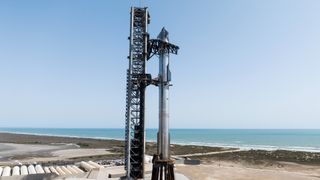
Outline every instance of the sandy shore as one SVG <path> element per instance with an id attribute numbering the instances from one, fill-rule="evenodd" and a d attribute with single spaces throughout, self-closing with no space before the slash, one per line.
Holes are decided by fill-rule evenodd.
<path id="1" fill-rule="evenodd" d="M 188 165 L 176 164 L 176 170 L 192 179 L 320 179 L 320 153 L 287 151 L 281 150 L 275 151 L 253 150 L 242 150 L 235 148 L 227 148 L 185 145 L 171 145 L 171 149 L 173 157 L 180 158 L 196 159 L 201 160 L 201 165 Z M 23 162 L 23 164 L 37 162 L 48 164 L 74 163 L 83 160 L 100 160 L 123 159 L 124 142 L 115 140 L 107 140 L 84 138 L 60 137 L 44 136 L 28 135 L 5 133 L 0 133 L 0 165 L 15 165 Z M 153 143 L 147 143 L 146 148 L 146 153 L 152 155 L 156 150 L 156 145 Z"/>
<path id="2" fill-rule="evenodd" d="M 71 159 L 75 159 L 90 156 L 100 156 L 111 155 L 116 154 L 111 152 L 106 149 L 100 148 L 91 149 L 87 148 L 80 148 L 79 146 L 72 144 L 58 144 L 50 145 L 28 144 L 2 143 L 0 143 L 0 165 L 10 165 L 25 164 L 29 164 L 37 162 L 47 162 L 68 161 Z"/>
<path id="3" fill-rule="evenodd" d="M 319 166 L 313 166 L 297 164 L 286 164 L 282 167 L 249 166 L 244 165 L 240 163 L 225 162 L 221 161 L 222 162 L 218 162 L 210 164 L 203 164 L 195 166 L 179 165 L 176 166 L 176 171 L 181 173 L 194 180 L 200 179 L 205 180 L 250 180 L 269 180 L 273 179 L 280 180 L 319 180 L 320 176 L 320 171 Z"/>

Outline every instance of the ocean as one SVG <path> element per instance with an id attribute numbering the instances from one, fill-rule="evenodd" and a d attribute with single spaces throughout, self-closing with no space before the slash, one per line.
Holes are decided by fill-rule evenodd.
<path id="1" fill-rule="evenodd" d="M 279 149 L 301 151 L 320 152 L 320 129 L 309 130 L 297 129 L 222 129 L 171 129 L 170 131 L 171 143 L 180 144 L 200 145 L 226 147 L 235 147 L 243 149 L 257 149 L 274 150 Z M 106 139 L 111 139 L 124 140 L 124 129 L 85 129 L 51 128 L 0 128 L 1 132 L 23 133 L 27 134 L 46 135 L 58 136 L 79 137 Z M 146 140 L 156 142 L 157 129 L 146 129 Z"/>

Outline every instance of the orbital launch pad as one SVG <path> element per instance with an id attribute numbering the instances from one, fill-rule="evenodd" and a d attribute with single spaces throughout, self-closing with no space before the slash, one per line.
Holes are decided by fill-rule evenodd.
<path id="1" fill-rule="evenodd" d="M 145 153 L 145 93 L 147 85 L 154 85 L 159 87 L 159 123 L 157 147 L 157 154 L 154 155 L 153 160 L 152 180 L 174 180 L 174 161 L 170 159 L 169 119 L 169 89 L 171 78 L 171 73 L 169 67 L 169 54 L 177 54 L 179 47 L 169 42 L 168 33 L 164 27 L 156 39 L 149 39 L 148 26 L 150 22 L 150 16 L 147 8 L 132 7 L 131 12 L 129 46 L 129 67 L 127 71 L 126 107 L 125 147 L 125 167 L 127 179 L 143 179 L 145 176 L 144 159 Z M 159 73 L 157 77 L 153 79 L 151 75 L 146 73 L 146 68 L 148 60 L 155 55 L 159 57 Z"/>

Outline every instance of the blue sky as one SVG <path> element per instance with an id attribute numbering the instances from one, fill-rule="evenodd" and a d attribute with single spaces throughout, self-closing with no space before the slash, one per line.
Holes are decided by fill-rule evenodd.
<path id="1" fill-rule="evenodd" d="M 170 33 L 170 40 L 181 47 L 178 56 L 171 56 L 172 86 L 170 93 L 170 123 L 172 128 L 320 128 L 320 10 L 320 0 L 270 0 L 266 1 L 246 0 L 241 1 L 233 0 L 218 1 L 208 0 L 191 1 L 175 0 L 133 1 L 117 0 L 57 0 L 53 1 L 43 0 L 1 0 L 0 6 L 0 122 L 2 127 L 107 127 L 119 128 L 124 127 L 125 95 L 125 74 L 127 67 L 129 24 L 129 16 L 130 6 L 148 6 L 151 14 L 150 35 L 155 38 L 164 25 Z M 147 91 L 147 127 L 152 128 L 157 127 L 158 109 L 158 92 L 156 87 L 149 87 Z M 152 59 L 148 65 L 149 72 L 157 76 L 157 59 Z"/>

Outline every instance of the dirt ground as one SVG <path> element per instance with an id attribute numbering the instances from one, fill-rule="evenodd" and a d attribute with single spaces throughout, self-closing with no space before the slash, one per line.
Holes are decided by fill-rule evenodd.
<path id="1" fill-rule="evenodd" d="M 220 161 L 220 162 L 209 164 L 193 165 L 195 166 L 187 165 L 176 165 L 176 171 L 183 174 L 189 178 L 193 180 L 199 180 L 197 179 L 206 180 L 258 180 L 256 179 L 263 180 L 320 180 L 320 169 L 318 166 L 295 164 L 283 164 L 283 166 L 269 167 L 261 166 L 257 166 L 257 165 L 249 167 L 240 163 L 236 163 Z"/>

